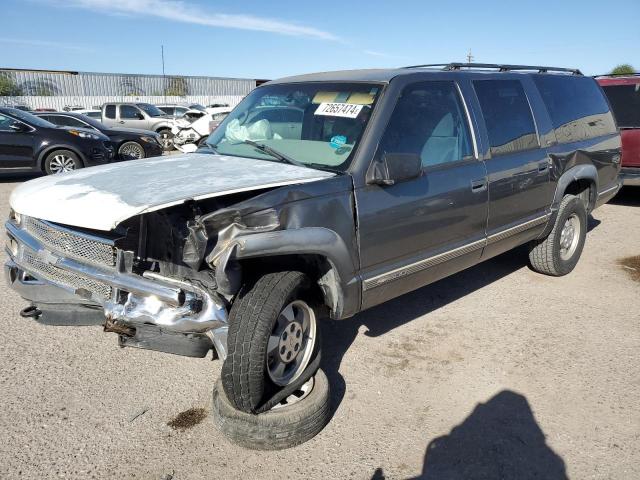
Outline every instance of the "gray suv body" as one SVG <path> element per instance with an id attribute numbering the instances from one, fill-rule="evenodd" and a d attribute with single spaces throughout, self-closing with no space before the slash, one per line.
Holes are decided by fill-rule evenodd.
<path id="1" fill-rule="evenodd" d="M 605 97 L 596 82 L 577 71 L 540 67 L 449 65 L 439 67 L 329 72 L 282 79 L 258 87 L 235 108 L 197 153 L 159 161 L 152 159 L 94 169 L 95 175 L 79 174 L 29 181 L 12 193 L 6 273 L 9 282 L 31 305 L 21 313 L 51 323 L 66 323 L 93 318 L 118 335 L 120 344 L 201 357 L 211 350 L 224 361 L 221 382 L 233 406 L 252 413 L 275 393 L 307 380 L 317 366 L 318 330 L 323 316 L 342 319 L 527 243 L 532 269 L 555 276 L 569 273 L 578 261 L 585 240 L 588 213 L 615 195 L 620 187 L 620 137 Z"/>
<path id="2" fill-rule="evenodd" d="M 108 127 L 122 127 L 153 131 L 159 134 L 161 138 L 161 142 L 164 150 L 170 150 L 173 145 L 172 141 L 173 135 L 170 129 L 176 125 L 175 117 L 168 115 L 157 107 L 148 103 L 136 102 L 112 102 L 103 104 L 101 108 L 101 122 Z"/>

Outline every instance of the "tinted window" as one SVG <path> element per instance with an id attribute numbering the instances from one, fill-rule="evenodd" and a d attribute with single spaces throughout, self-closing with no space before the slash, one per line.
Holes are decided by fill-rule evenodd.
<path id="1" fill-rule="evenodd" d="M 10 127 L 12 126 L 10 125 L 18 124 L 18 122 L 12 118 L 7 116 L 1 115 L 0 113 L 0 131 L 13 131 Z"/>
<path id="2" fill-rule="evenodd" d="M 624 128 L 640 128 L 640 83 L 633 85 L 618 85 L 604 86 L 603 89 L 609 100 L 615 118 L 619 127 Z"/>
<path id="3" fill-rule="evenodd" d="M 607 102 L 595 80 L 588 77 L 584 77 L 553 75 L 535 75 L 534 80 L 542 96 L 552 121 L 558 142 L 563 143 L 578 141 L 614 132 L 616 127 Z"/>
<path id="4" fill-rule="evenodd" d="M 455 84 L 451 82 L 434 81 L 414 84 L 405 88 L 394 110 L 379 147 L 379 155 L 386 153 L 408 153 L 420 155 L 424 167 L 434 166 L 461 160 L 472 156 L 472 149 L 467 121 Z"/>
<path id="5" fill-rule="evenodd" d="M 10 113 L 19 120 L 20 120 L 33 126 L 47 128 L 52 128 L 56 126 L 43 119 L 28 112 L 16 109 L 11 109 Z"/>
<path id="6" fill-rule="evenodd" d="M 87 126 L 86 124 L 74 118 L 60 115 L 53 115 L 49 117 L 51 122 L 57 125 L 63 126 L 76 127 L 81 127 L 86 128 Z"/>
<path id="7" fill-rule="evenodd" d="M 120 105 L 120 119 L 132 119 L 139 120 L 142 115 L 140 111 L 135 107 L 128 105 Z"/>
<path id="8" fill-rule="evenodd" d="M 521 82 L 517 80 L 482 80 L 474 82 L 474 87 L 477 95 L 488 132 L 491 155 L 507 154 L 539 147 L 533 116 Z"/>
<path id="9" fill-rule="evenodd" d="M 174 113 L 174 108 L 172 107 L 159 107 L 160 109 L 161 110 L 168 115 L 173 115 Z"/>
<path id="10" fill-rule="evenodd" d="M 115 119 L 116 115 L 115 114 L 116 110 L 115 109 L 115 105 L 107 105 L 105 108 L 105 117 L 111 119 Z"/>

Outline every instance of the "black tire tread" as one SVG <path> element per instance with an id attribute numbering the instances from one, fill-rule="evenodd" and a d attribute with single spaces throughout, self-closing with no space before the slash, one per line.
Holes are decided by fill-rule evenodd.
<path id="1" fill-rule="evenodd" d="M 579 205 L 582 205 L 582 212 L 577 212 L 583 216 L 583 228 L 580 235 L 586 236 L 586 210 L 582 201 L 579 197 L 572 195 L 565 195 L 559 206 L 555 222 L 551 231 L 545 238 L 536 240 L 531 244 L 529 254 L 529 260 L 531 268 L 536 272 L 552 276 L 560 276 L 565 275 L 572 270 L 575 264 L 569 268 L 562 264 L 559 254 L 557 239 L 564 223 L 565 214 L 567 210 L 580 209 Z M 584 237 L 575 254 L 579 259 L 584 243 Z"/>
<path id="2" fill-rule="evenodd" d="M 309 440 L 319 433 L 328 424 L 331 414 L 329 384 L 325 374 L 322 370 L 318 370 L 314 378 L 314 387 L 307 397 L 297 403 L 257 415 L 242 412 L 235 409 L 226 395 L 221 380 L 217 382 L 213 392 L 213 415 L 216 426 L 231 442 L 246 448 L 260 450 L 279 450 L 299 445 Z"/>
<path id="3" fill-rule="evenodd" d="M 227 341 L 228 353 L 222 369 L 222 383 L 228 399 L 235 408 L 247 413 L 252 412 L 263 398 L 265 387 L 265 368 L 266 344 L 255 340 L 270 336 L 273 320 L 279 314 L 282 307 L 293 291 L 306 281 L 305 273 L 294 271 L 283 271 L 265 274 L 243 288 L 231 308 Z"/>

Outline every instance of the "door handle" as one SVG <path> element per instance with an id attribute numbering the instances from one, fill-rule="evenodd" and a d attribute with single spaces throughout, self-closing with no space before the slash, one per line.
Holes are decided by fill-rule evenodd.
<path id="1" fill-rule="evenodd" d="M 485 179 L 480 179 L 476 180 L 471 181 L 471 190 L 473 193 L 477 193 L 485 191 L 487 188 L 487 180 Z"/>

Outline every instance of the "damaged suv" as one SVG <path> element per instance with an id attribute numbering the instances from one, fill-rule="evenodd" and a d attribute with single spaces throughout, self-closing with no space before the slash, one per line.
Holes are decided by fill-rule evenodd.
<path id="1" fill-rule="evenodd" d="M 222 385 L 228 401 L 237 411 L 253 413 L 262 411 L 311 378 L 318 366 L 320 318 L 343 319 L 523 244 L 529 244 L 532 269 L 555 276 L 568 274 L 578 262 L 586 237 L 588 213 L 615 195 L 619 188 L 620 136 L 599 84 L 575 70 L 523 66 L 450 64 L 445 65 L 313 74 L 269 82 L 255 89 L 235 108 L 195 154 L 109 165 L 27 182 L 13 191 L 8 231 L 6 275 L 13 288 L 32 304 L 21 313 L 50 324 L 81 324 L 93 320 L 118 335 L 119 344 L 203 358 L 210 351 L 223 360 Z"/>

